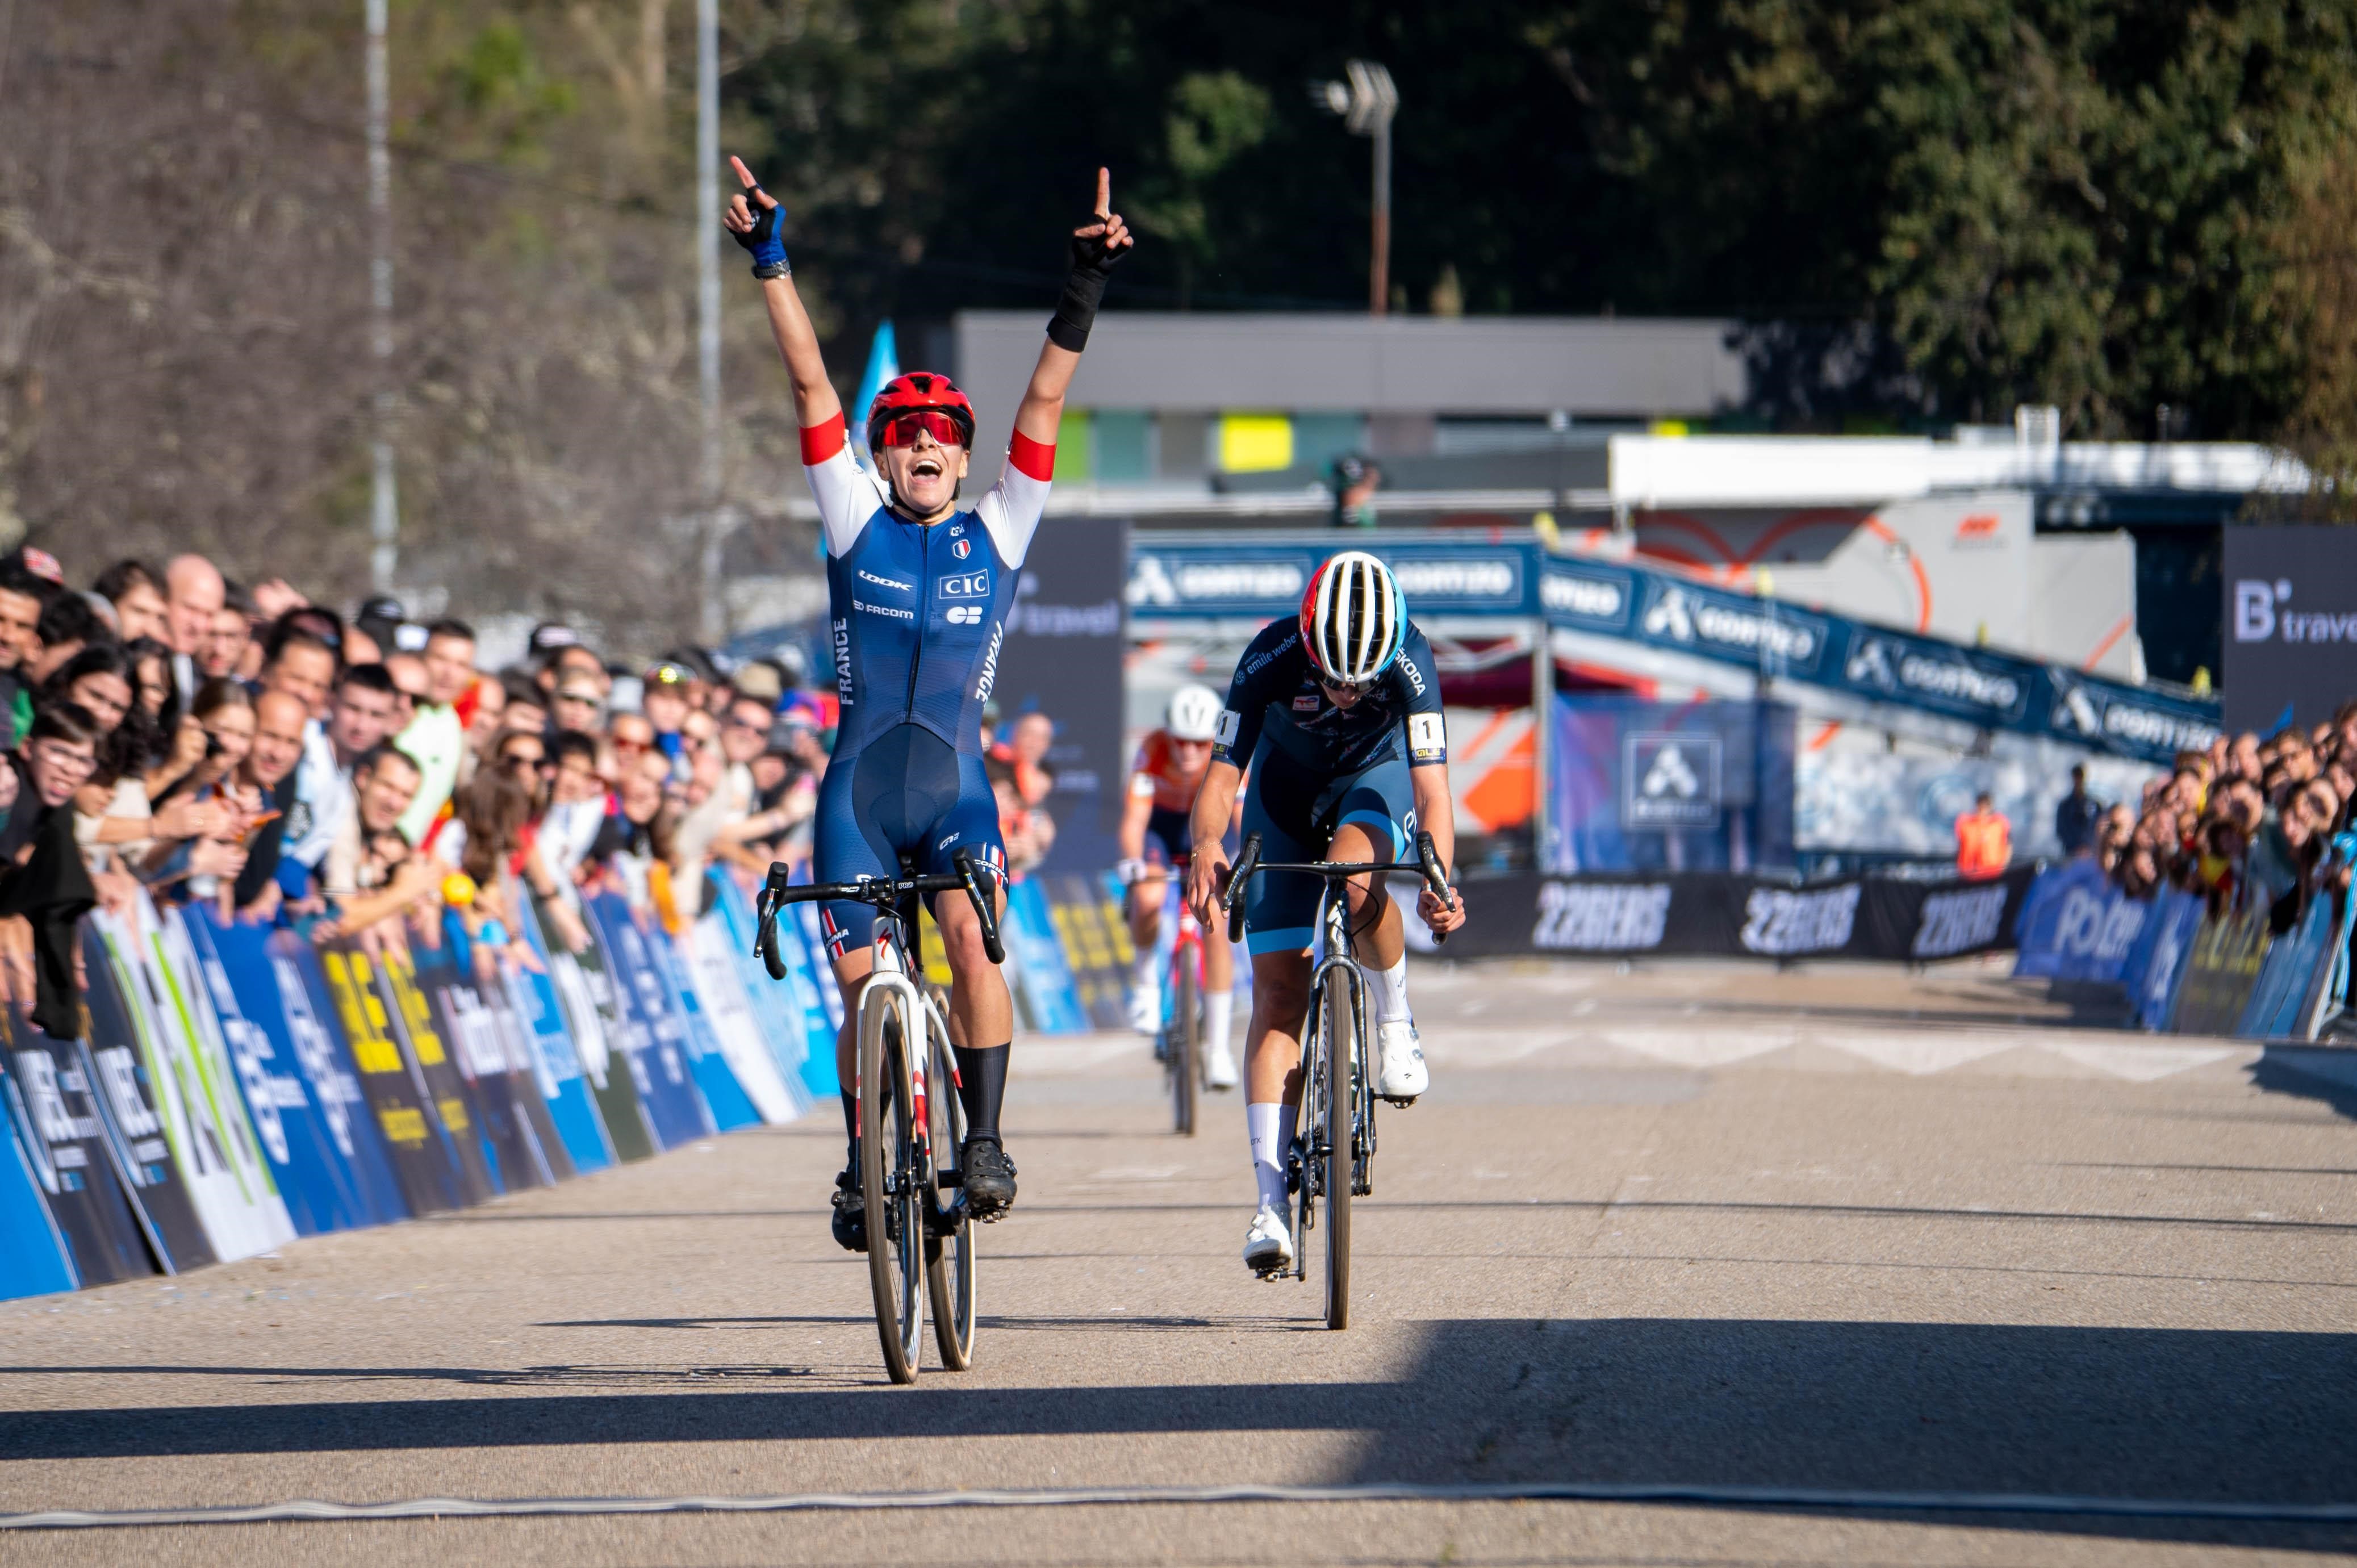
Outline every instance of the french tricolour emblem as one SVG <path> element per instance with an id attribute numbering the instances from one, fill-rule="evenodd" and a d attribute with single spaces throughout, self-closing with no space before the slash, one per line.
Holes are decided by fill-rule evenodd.
<path id="1" fill-rule="evenodd" d="M 962 538 L 953 541 L 951 547 L 953 557 L 963 560 L 970 555 L 972 545 L 970 541 Z"/>

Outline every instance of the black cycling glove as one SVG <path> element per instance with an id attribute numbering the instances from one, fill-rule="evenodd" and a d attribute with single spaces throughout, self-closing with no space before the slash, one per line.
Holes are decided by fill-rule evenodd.
<path id="1" fill-rule="evenodd" d="M 1114 248 L 1107 245 L 1105 233 L 1090 236 L 1074 235 L 1071 241 L 1072 267 L 1056 311 L 1047 328 L 1049 341 L 1074 353 L 1083 351 L 1112 268 L 1127 255 L 1132 246 Z"/>

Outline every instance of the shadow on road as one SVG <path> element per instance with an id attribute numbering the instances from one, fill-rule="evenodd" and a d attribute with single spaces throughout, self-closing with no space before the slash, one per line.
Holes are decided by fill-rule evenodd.
<path id="1" fill-rule="evenodd" d="M 2268 1045 L 2249 1069 L 2254 1086 L 2267 1091 L 2322 1101 L 2343 1118 L 2357 1119 L 2357 1050 L 2296 1045 Z"/>
<path id="2" fill-rule="evenodd" d="M 931 1378 L 914 1391 L 731 1382 L 759 1369 L 673 1370 L 660 1391 L 599 1368 L 550 1368 L 484 1380 L 545 1381 L 599 1391 L 0 1413 L 0 1458 L 73 1459 L 587 1444 L 1308 1431 L 1367 1433 L 1358 1480 L 1692 1482 L 1829 1489 L 2005 1492 L 2276 1503 L 2348 1501 L 2357 1486 L 2357 1335 L 1770 1320 L 1510 1320 L 1415 1324 L 1422 1354 L 1400 1381 L 989 1389 Z M 2215 1528 L 2087 1520 L 2066 1528 L 2210 1540 Z"/>

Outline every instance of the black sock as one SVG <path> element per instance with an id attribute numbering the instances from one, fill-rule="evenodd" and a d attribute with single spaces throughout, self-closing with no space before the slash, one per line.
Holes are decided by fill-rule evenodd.
<path id="1" fill-rule="evenodd" d="M 858 1118 L 856 1095 L 852 1090 L 844 1089 L 839 1090 L 846 1131 L 848 1151 L 847 1166 L 856 1176 L 858 1166 Z"/>
<path id="2" fill-rule="evenodd" d="M 1010 1054 L 1009 1044 L 984 1048 L 955 1047 L 960 1082 L 959 1094 L 966 1114 L 968 1135 L 999 1139 L 998 1123 Z"/>

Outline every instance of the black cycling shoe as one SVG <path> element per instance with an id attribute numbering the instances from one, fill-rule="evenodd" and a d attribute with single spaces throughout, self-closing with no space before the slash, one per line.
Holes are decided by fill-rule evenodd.
<path id="1" fill-rule="evenodd" d="M 846 1251 L 864 1254 L 867 1250 L 864 1200 L 856 1172 L 845 1170 L 838 1175 L 835 1191 L 833 1195 L 832 1228 L 834 1239 Z"/>
<path id="2" fill-rule="evenodd" d="M 996 1137 L 977 1134 L 967 1138 L 961 1150 L 960 1164 L 963 1186 L 970 1216 L 977 1221 L 992 1221 L 1012 1207 L 1017 1195 L 1016 1167 Z"/>

